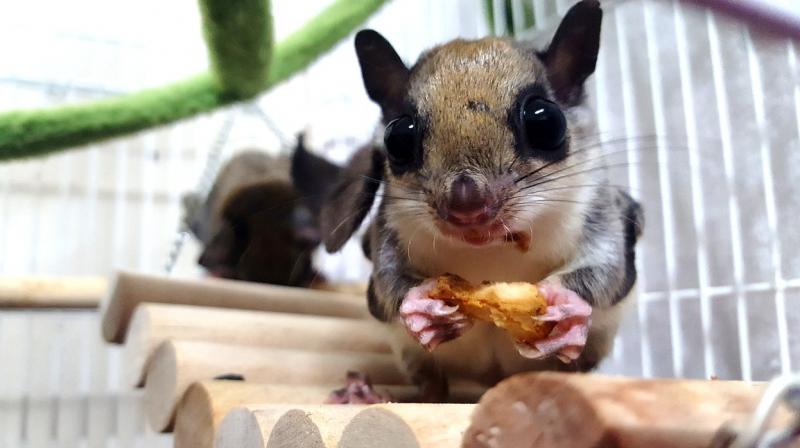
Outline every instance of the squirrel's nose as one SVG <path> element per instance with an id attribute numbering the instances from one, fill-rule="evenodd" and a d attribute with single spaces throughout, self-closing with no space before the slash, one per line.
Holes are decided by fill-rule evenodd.
<path id="1" fill-rule="evenodd" d="M 452 224 L 462 226 L 485 224 L 493 218 L 496 213 L 490 205 L 490 199 L 486 192 L 479 188 L 478 184 L 472 177 L 462 174 L 457 177 L 452 183 L 449 197 L 441 214 L 443 218 Z"/>

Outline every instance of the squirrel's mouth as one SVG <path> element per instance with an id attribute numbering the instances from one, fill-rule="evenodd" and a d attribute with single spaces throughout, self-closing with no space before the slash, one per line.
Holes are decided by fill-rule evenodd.
<path id="1" fill-rule="evenodd" d="M 531 237 L 529 232 L 515 231 L 503 224 L 501 220 L 497 219 L 489 223 L 475 226 L 455 226 L 446 222 L 438 221 L 436 225 L 438 230 L 444 235 L 451 238 L 462 241 L 472 246 L 480 247 L 492 245 L 505 244 L 516 244 L 521 251 L 525 252 L 529 249 Z"/>

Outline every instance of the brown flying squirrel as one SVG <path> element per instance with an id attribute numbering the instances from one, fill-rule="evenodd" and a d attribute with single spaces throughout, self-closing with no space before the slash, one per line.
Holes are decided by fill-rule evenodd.
<path id="1" fill-rule="evenodd" d="M 432 398 L 443 398 L 448 378 L 465 377 L 490 384 L 519 371 L 543 370 L 590 371 L 611 349 L 619 318 L 620 303 L 628 296 L 636 280 L 634 247 L 643 227 L 641 206 L 623 191 L 609 187 L 604 170 L 598 168 L 598 146 L 590 141 L 596 136 L 584 99 L 584 82 L 594 72 L 599 48 L 602 14 L 598 0 L 582 0 L 568 11 L 546 50 L 538 51 L 508 39 L 455 40 L 425 52 L 409 70 L 389 43 L 374 30 L 359 31 L 354 42 L 366 91 L 381 108 L 385 128 L 384 145 L 360 150 L 351 159 L 322 212 L 321 229 L 327 251 L 337 251 L 357 229 L 377 196 L 382 198 L 363 245 L 374 265 L 368 292 L 369 309 L 375 317 L 391 325 L 395 334 L 396 349 L 410 377 Z M 545 319 L 557 322 L 549 338 L 531 346 L 517 346 L 506 332 L 483 322 L 473 323 L 455 308 L 427 296 L 439 275 L 453 273 L 471 281 L 524 281 L 538 284 L 550 304 Z"/>
<path id="2" fill-rule="evenodd" d="M 263 151 L 253 150 L 244 151 L 234 156 L 222 167 L 208 196 L 203 202 L 191 194 L 184 197 L 188 227 L 205 246 L 198 261 L 212 276 L 256 282 L 293 286 L 308 286 L 322 277 L 312 268 L 312 252 L 320 242 L 318 218 L 325 190 L 339 173 L 339 167 L 308 151 L 301 134 L 292 156 L 271 156 Z"/>

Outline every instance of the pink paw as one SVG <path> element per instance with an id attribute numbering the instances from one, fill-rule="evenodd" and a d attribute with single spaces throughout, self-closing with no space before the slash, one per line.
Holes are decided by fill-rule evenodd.
<path id="1" fill-rule="evenodd" d="M 542 358 L 554 355 L 564 363 L 568 363 L 575 360 L 580 356 L 584 349 L 588 334 L 592 309 L 590 305 L 574 292 L 559 285 L 551 283 L 542 283 L 538 285 L 549 305 L 546 314 L 538 317 L 539 320 L 557 322 L 547 339 L 536 342 L 532 346 L 519 344 L 517 348 L 520 354 L 528 358 Z"/>
<path id="2" fill-rule="evenodd" d="M 428 350 L 432 350 L 442 343 L 457 338 L 472 325 L 472 321 L 458 310 L 458 306 L 449 306 L 441 300 L 428 298 L 428 294 L 436 285 L 436 279 L 428 279 L 420 285 L 409 290 L 400 306 L 400 316 L 408 332 Z"/>
<path id="3" fill-rule="evenodd" d="M 375 390 L 368 376 L 357 372 L 347 372 L 346 387 L 333 391 L 326 400 L 324 404 L 370 404 L 387 403 L 391 401 L 391 397 Z"/>

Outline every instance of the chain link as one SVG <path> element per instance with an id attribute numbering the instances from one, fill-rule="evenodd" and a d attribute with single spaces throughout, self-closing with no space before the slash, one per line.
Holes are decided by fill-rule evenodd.
<path id="1" fill-rule="evenodd" d="M 220 167 L 223 150 L 228 142 L 235 119 L 236 108 L 228 112 L 215 140 L 208 152 L 204 168 L 197 185 L 194 191 L 198 198 L 205 199 L 212 187 Z M 169 250 L 164 266 L 164 270 L 166 274 L 171 274 L 177 262 L 184 244 L 189 235 L 189 216 L 182 216 L 175 236 Z"/>

